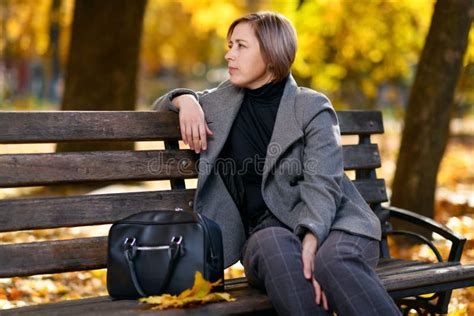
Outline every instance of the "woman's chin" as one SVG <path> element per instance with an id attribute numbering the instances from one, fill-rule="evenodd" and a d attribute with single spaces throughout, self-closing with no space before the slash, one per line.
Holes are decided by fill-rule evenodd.
<path id="1" fill-rule="evenodd" d="M 244 88 L 243 83 L 241 81 L 237 80 L 234 78 L 230 77 L 229 80 L 229 82 L 235 86 L 239 87 L 240 88 Z"/>

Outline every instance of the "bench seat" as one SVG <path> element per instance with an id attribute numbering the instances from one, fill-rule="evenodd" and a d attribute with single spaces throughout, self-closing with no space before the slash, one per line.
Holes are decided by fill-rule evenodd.
<path id="1" fill-rule="evenodd" d="M 451 262 L 433 263 L 429 262 L 382 258 L 377 268 L 377 273 L 391 296 L 395 299 L 429 293 L 434 289 L 443 290 L 470 286 L 474 286 L 474 264 L 460 266 L 459 263 Z M 107 296 L 39 305 L 2 311 L 1 315 L 110 315 L 150 315 L 155 313 L 148 309 L 148 305 L 142 304 L 135 300 L 113 300 Z M 266 295 L 262 292 L 249 286 L 244 278 L 239 278 L 226 281 L 226 290 L 238 299 L 233 302 L 225 302 L 203 305 L 198 308 L 174 309 L 159 311 L 160 315 L 178 316 L 183 315 L 221 315 L 225 314 L 270 315 L 274 313 Z"/>

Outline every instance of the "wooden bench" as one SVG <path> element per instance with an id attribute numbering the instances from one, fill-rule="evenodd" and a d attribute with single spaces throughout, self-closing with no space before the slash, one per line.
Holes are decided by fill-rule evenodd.
<path id="1" fill-rule="evenodd" d="M 178 207 L 192 211 L 194 189 L 185 189 L 184 178 L 196 177 L 195 163 L 197 156 L 191 150 L 180 150 L 178 144 L 179 134 L 177 114 L 169 112 L 0 112 L 0 143 L 9 144 L 96 140 L 119 141 L 151 141 L 162 140 L 166 142 L 166 150 L 28 154 L 0 154 L 0 187 L 13 187 L 85 183 L 159 180 L 170 179 L 173 190 L 131 193 L 14 199 L 0 201 L 0 232 L 92 225 L 111 223 L 133 213 L 150 210 L 164 210 Z M 405 210 L 383 207 L 381 203 L 387 201 L 385 181 L 376 178 L 375 169 L 382 165 L 377 145 L 371 142 L 371 135 L 384 133 L 381 113 L 373 111 L 338 111 L 342 135 L 357 135 L 355 144 L 343 146 L 345 170 L 355 170 L 355 185 L 380 219 L 384 232 L 384 240 L 381 245 L 382 255 L 377 271 L 386 289 L 402 308 L 415 308 L 421 313 L 446 313 L 452 289 L 474 285 L 474 265 L 460 265 L 460 259 L 465 240 L 462 236 L 431 220 Z M 0 245 L 0 278 L 106 268 L 107 239 L 100 237 Z M 407 234 L 392 230 L 389 218 L 399 218 L 425 227 L 451 241 L 452 245 L 447 261 L 436 263 L 391 259 L 386 238 L 388 234 Z M 39 315 L 112 314 L 152 314 L 136 301 L 114 301 L 106 296 L 0 311 L 2 315 L 24 314 Z M 230 303 L 216 303 L 192 309 L 164 311 L 163 315 L 214 314 L 273 314 L 270 303 L 264 294 L 247 286 L 245 279 L 226 280 L 226 289 L 239 299 Z M 419 294 L 434 293 L 430 299 L 419 297 Z M 429 240 L 412 235 L 435 248 Z"/>

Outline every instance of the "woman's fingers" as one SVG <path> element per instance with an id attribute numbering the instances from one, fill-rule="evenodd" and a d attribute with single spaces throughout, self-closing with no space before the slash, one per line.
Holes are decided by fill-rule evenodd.
<path id="1" fill-rule="evenodd" d="M 304 277 L 309 280 L 312 278 L 313 272 L 313 264 L 314 254 L 313 254 L 309 251 L 307 251 L 304 247 L 302 250 L 302 257 L 303 267 Z"/>
<path id="2" fill-rule="evenodd" d="M 321 288 L 319 284 L 315 278 L 313 278 L 312 281 L 315 292 L 315 303 L 319 305 L 323 304 L 322 305 L 323 309 L 327 311 L 329 310 L 329 307 L 327 298 L 324 292 Z"/>
<path id="3" fill-rule="evenodd" d="M 322 298 L 323 304 L 323 308 L 327 311 L 329 310 L 329 306 L 327 298 L 324 292 L 322 290 Z"/>
<path id="4" fill-rule="evenodd" d="M 192 138 L 193 148 L 191 149 L 194 149 L 196 153 L 199 153 L 201 149 L 201 143 L 199 129 L 199 125 L 197 124 L 193 124 L 192 127 Z"/>
<path id="5" fill-rule="evenodd" d="M 315 236 L 311 232 L 307 232 L 304 237 L 302 243 L 302 252 L 303 270 L 305 278 L 309 280 L 312 279 L 314 267 L 313 264 L 316 253 L 317 245 L 317 240 Z"/>
<path id="6" fill-rule="evenodd" d="M 212 136 L 213 134 L 213 133 L 209 128 L 207 124 L 208 123 L 205 123 L 205 127 L 207 135 Z"/>
<path id="7" fill-rule="evenodd" d="M 188 124 L 185 121 L 185 133 L 186 143 L 189 145 L 190 149 L 194 150 L 193 134 L 193 130 L 192 125 Z"/>
<path id="8" fill-rule="evenodd" d="M 214 135 L 207 125 L 204 114 L 199 104 L 196 99 L 192 97 L 186 98 L 184 97 L 180 99 L 179 106 L 179 117 L 182 141 L 186 144 L 189 145 L 190 149 L 195 151 L 197 153 L 207 149 L 207 136 Z"/>
<path id="9" fill-rule="evenodd" d="M 212 133 L 207 126 L 194 122 L 180 122 L 181 136 L 184 144 L 189 145 L 190 149 L 194 150 L 198 153 L 203 150 L 207 150 L 207 134 L 212 135 Z"/>
<path id="10" fill-rule="evenodd" d="M 199 134 L 201 146 L 201 148 L 203 151 L 207 149 L 207 139 L 205 123 L 199 125 Z"/>
<path id="11" fill-rule="evenodd" d="M 317 279 L 313 278 L 312 281 L 315 292 L 315 300 L 316 304 L 320 305 L 321 301 L 321 298 L 322 294 L 321 288 L 319 284 L 316 280 Z"/>
<path id="12" fill-rule="evenodd" d="M 180 118 L 180 125 L 181 137 L 185 145 L 188 145 L 187 137 L 186 132 L 186 126 L 182 120 Z"/>

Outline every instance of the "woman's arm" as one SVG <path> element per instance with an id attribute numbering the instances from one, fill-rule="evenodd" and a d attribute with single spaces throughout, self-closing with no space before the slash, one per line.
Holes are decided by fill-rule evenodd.
<path id="1" fill-rule="evenodd" d="M 305 139 L 303 154 L 303 170 L 304 180 L 299 183 L 301 201 L 296 207 L 298 216 L 295 231 L 296 235 L 303 236 L 308 231 L 312 232 L 317 239 L 319 245 L 326 239 L 336 215 L 336 211 L 340 205 L 343 195 L 340 185 L 343 175 L 343 162 L 339 128 L 336 115 L 326 98 L 327 106 L 310 108 L 306 116 L 309 120 L 304 129 Z M 319 112 L 312 114 L 317 108 L 319 108 Z M 320 97 L 317 101 L 321 102 Z"/>
<path id="2" fill-rule="evenodd" d="M 309 120 L 304 129 L 305 139 L 303 154 L 303 166 L 304 180 L 300 183 L 301 203 L 300 207 L 305 208 L 304 213 L 309 216 L 300 219 L 295 230 L 297 234 L 304 237 L 302 241 L 302 260 L 304 277 L 312 283 L 315 293 L 315 304 L 321 304 L 324 309 L 328 311 L 328 301 L 324 291 L 314 277 L 314 263 L 318 247 L 328 235 L 337 210 L 342 199 L 342 192 L 340 185 L 343 174 L 343 162 L 339 128 L 336 115 L 327 99 L 317 98 L 322 102 L 326 103 L 320 111 L 306 116 Z"/>
<path id="3" fill-rule="evenodd" d="M 177 88 L 167 93 L 160 97 L 153 103 L 152 108 L 155 110 L 171 110 L 169 111 L 179 112 L 179 110 L 173 102 L 174 99 L 180 96 L 187 95 L 193 96 L 199 103 L 199 96 L 206 92 L 196 92 L 190 89 L 184 88 Z"/>
<path id="4" fill-rule="evenodd" d="M 315 301 L 319 306 L 322 302 L 322 307 L 327 311 L 329 308 L 328 300 L 323 290 L 314 276 L 314 263 L 316 255 L 318 242 L 316 237 L 309 230 L 305 235 L 302 242 L 302 257 L 303 269 L 304 277 L 311 282 L 315 291 Z"/>
<path id="5" fill-rule="evenodd" d="M 177 97 L 172 100 L 172 104 L 179 110 L 179 119 L 182 138 L 185 144 L 189 144 L 191 149 L 198 153 L 207 149 L 207 136 L 212 136 L 213 134 L 209 128 L 205 119 L 205 116 L 201 106 L 193 95 L 185 94 Z"/>
<path id="6" fill-rule="evenodd" d="M 205 115 L 199 102 L 199 94 L 189 89 L 175 89 L 156 100 L 153 105 L 153 108 L 157 110 L 162 109 L 170 110 L 179 113 L 179 119 L 181 135 L 183 142 L 189 145 L 191 149 L 198 153 L 207 149 L 207 136 L 212 136 L 212 132 L 209 128 L 205 119 Z M 207 92 L 202 92 L 201 95 Z"/>

